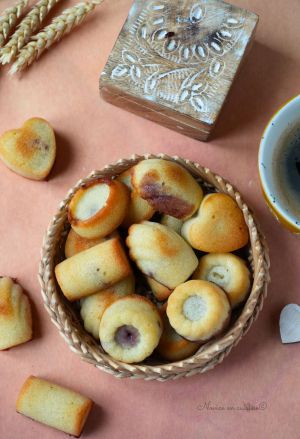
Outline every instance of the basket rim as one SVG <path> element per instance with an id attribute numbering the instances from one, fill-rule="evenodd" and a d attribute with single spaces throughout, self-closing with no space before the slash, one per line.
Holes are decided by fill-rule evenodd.
<path id="1" fill-rule="evenodd" d="M 267 285 L 270 280 L 269 273 L 270 264 L 268 247 L 254 215 L 242 198 L 239 192 L 226 180 L 196 162 L 176 156 L 161 154 L 133 154 L 130 158 L 121 159 L 98 170 L 92 171 L 86 178 L 78 180 L 76 184 L 69 190 L 65 198 L 60 202 L 58 211 L 52 219 L 45 234 L 41 251 L 41 257 L 38 276 L 41 287 L 41 292 L 45 307 L 54 323 L 72 351 L 80 355 L 82 359 L 93 364 L 98 368 L 119 377 L 125 377 L 164 380 L 178 378 L 182 376 L 189 376 L 209 370 L 222 361 L 248 330 L 262 308 L 267 292 Z M 56 286 L 54 271 L 53 258 L 67 221 L 66 208 L 72 196 L 77 189 L 90 181 L 105 175 L 115 176 L 142 160 L 153 158 L 158 158 L 177 162 L 191 172 L 194 177 L 198 177 L 214 186 L 215 190 L 226 193 L 234 199 L 242 210 L 249 232 L 252 256 L 253 270 L 253 282 L 251 290 L 240 314 L 237 319 L 222 336 L 203 345 L 193 356 L 180 361 L 156 365 L 144 364 L 127 364 L 114 359 L 104 352 L 101 348 L 84 329 L 74 322 L 70 310 L 63 302 L 62 294 Z"/>

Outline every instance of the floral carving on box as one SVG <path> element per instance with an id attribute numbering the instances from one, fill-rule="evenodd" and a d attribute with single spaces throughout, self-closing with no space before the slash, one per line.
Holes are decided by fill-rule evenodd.
<path id="1" fill-rule="evenodd" d="M 129 89 L 131 94 L 200 120 L 208 124 L 213 124 L 224 101 L 257 22 L 257 15 L 218 0 L 145 1 L 135 0 L 105 69 L 103 75 L 109 78 L 117 87 Z"/>

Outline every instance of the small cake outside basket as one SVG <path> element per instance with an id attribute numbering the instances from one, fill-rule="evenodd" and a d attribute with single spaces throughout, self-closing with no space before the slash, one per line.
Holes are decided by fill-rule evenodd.
<path id="1" fill-rule="evenodd" d="M 92 364 L 98 368 L 115 376 L 121 378 L 125 377 L 164 381 L 186 377 L 205 372 L 222 362 L 234 346 L 238 343 L 257 317 L 267 293 L 267 287 L 269 280 L 269 257 L 267 245 L 253 214 L 232 185 L 219 176 L 195 163 L 176 156 L 172 157 L 165 154 L 147 154 L 143 155 L 135 155 L 128 159 L 122 159 L 114 164 L 105 166 L 102 170 L 93 171 L 88 177 L 80 180 L 68 193 L 66 197 L 60 204 L 58 211 L 52 220 L 45 235 L 42 248 L 39 272 L 39 277 L 44 305 L 54 323 L 72 351 L 79 355 L 83 360 Z M 248 257 L 252 268 L 253 280 L 251 291 L 237 318 L 224 334 L 205 344 L 192 356 L 184 360 L 172 363 L 153 364 L 148 361 L 137 364 L 128 364 L 115 360 L 105 353 L 99 344 L 86 332 L 71 305 L 67 302 L 57 286 L 54 273 L 54 268 L 62 253 L 62 245 L 69 229 L 67 218 L 67 206 L 76 190 L 85 184 L 97 178 L 107 176 L 114 177 L 143 159 L 160 158 L 176 162 L 183 166 L 196 178 L 205 185 L 212 187 L 217 191 L 230 195 L 237 203 L 242 211 L 249 230 L 250 240 Z"/>

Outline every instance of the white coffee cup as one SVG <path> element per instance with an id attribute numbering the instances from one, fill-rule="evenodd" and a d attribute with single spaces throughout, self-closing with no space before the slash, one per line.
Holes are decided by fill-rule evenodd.
<path id="1" fill-rule="evenodd" d="M 276 149 L 284 134 L 291 127 L 300 122 L 300 94 L 291 100 L 278 110 L 272 118 L 265 129 L 261 141 L 259 150 L 258 165 L 260 179 L 261 185 L 265 199 L 271 211 L 281 224 L 294 233 L 300 234 L 300 219 L 295 216 L 289 211 L 288 207 L 278 195 L 276 180 L 277 175 L 276 170 L 276 165 L 273 160 Z"/>

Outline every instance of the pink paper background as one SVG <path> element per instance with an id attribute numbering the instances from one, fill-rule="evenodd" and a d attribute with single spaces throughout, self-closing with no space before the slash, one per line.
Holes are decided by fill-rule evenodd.
<path id="1" fill-rule="evenodd" d="M 0 354 L 0 439 L 53 439 L 67 436 L 23 417 L 15 412 L 15 402 L 19 389 L 28 375 L 33 374 L 53 380 L 88 395 L 97 403 L 84 430 L 83 438 L 119 439 L 202 438 L 299 438 L 300 345 L 282 345 L 279 338 L 278 321 L 280 311 L 286 303 L 299 302 L 299 239 L 283 229 L 272 217 L 263 201 L 257 176 L 257 153 L 261 134 L 272 113 L 287 100 L 299 93 L 300 54 L 299 45 L 300 0 L 234 0 L 236 4 L 252 10 L 261 16 L 255 44 L 234 85 L 211 142 L 206 144 L 190 139 L 109 105 L 99 99 L 98 78 L 130 7 L 130 0 L 106 1 L 80 29 L 69 36 L 20 77 L 8 77 L 6 67 L 0 70 L 0 132 L 20 125 L 28 117 L 41 116 L 49 120 L 57 132 L 58 158 L 48 182 L 33 182 L 16 175 L 0 163 L 0 274 L 17 278 L 29 294 L 34 310 L 34 341 Z M 272 282 L 264 309 L 249 333 L 222 364 L 206 374 L 168 383 L 120 380 L 97 370 L 71 352 L 44 310 L 37 278 L 38 265 L 43 234 L 60 201 L 75 182 L 93 169 L 134 153 L 163 152 L 185 156 L 215 170 L 236 185 L 256 212 L 269 242 L 272 265 Z M 255 411 L 237 410 L 246 403 L 257 405 L 260 409 Z M 214 410 L 208 408 L 234 406 L 236 410 Z M 63 1 L 56 11 L 75 2 Z M 13 2 L 2 0 L 0 4 L 2 9 Z"/>

